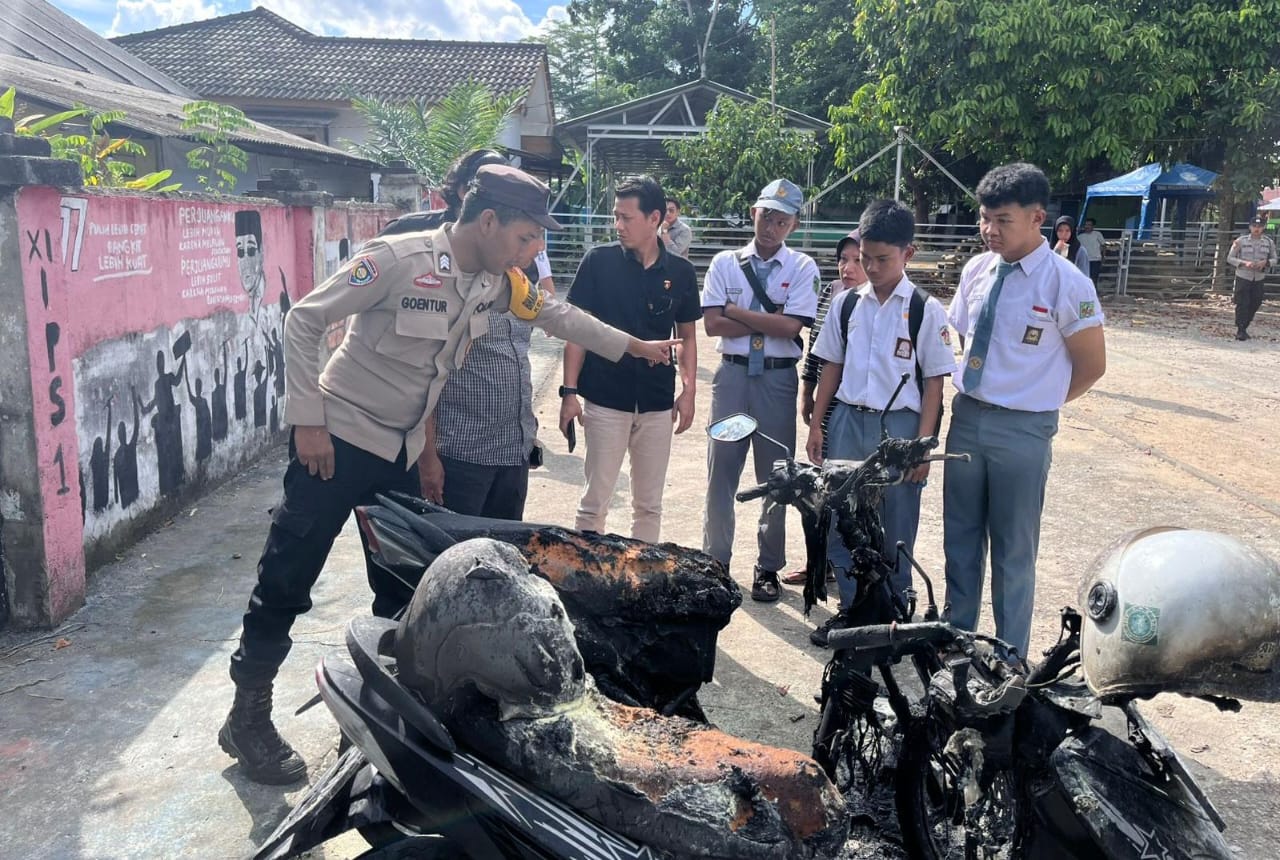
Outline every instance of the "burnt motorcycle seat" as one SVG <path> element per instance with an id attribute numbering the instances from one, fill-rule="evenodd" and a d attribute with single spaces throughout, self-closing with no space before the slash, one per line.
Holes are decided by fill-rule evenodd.
<path id="1" fill-rule="evenodd" d="M 834 857 L 847 837 L 844 799 L 814 760 L 800 753 L 735 737 L 710 726 L 679 717 L 664 717 L 654 711 L 617 704 L 592 690 L 574 707 L 549 719 L 474 720 L 459 728 L 468 744 L 496 764 L 572 806 L 611 830 L 678 857 L 734 858 L 740 860 Z"/>
<path id="2" fill-rule="evenodd" d="M 833 856 L 845 839 L 843 799 L 817 764 L 807 756 L 733 737 L 700 722 L 616 703 L 600 693 L 584 670 L 580 639 L 562 604 L 563 588 L 550 586 L 547 570 L 533 575 L 526 557 L 508 542 L 474 538 L 446 549 L 427 571 L 399 627 L 394 648 L 400 681 L 418 693 L 462 746 L 615 831 L 675 856 L 769 860 Z M 562 545 L 556 537 L 551 546 L 530 554 L 545 565 L 560 552 L 568 553 L 562 571 L 572 580 L 572 559 L 581 559 L 579 544 Z M 644 559 L 625 556 L 609 568 L 623 579 L 644 575 Z M 658 575 L 657 582 L 671 588 L 671 578 Z M 679 595 L 666 594 L 668 605 Z"/>

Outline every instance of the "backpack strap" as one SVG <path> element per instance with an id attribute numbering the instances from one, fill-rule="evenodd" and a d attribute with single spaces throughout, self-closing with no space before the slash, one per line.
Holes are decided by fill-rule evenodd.
<path id="1" fill-rule="evenodd" d="M 848 334 L 849 326 L 853 311 L 860 296 L 856 290 L 850 290 L 851 296 L 845 300 L 841 308 L 840 319 L 840 328 L 842 339 L 847 349 Z"/>
<path id="2" fill-rule="evenodd" d="M 920 330 L 923 324 L 924 314 L 926 303 L 930 296 L 928 292 L 917 286 L 910 299 L 908 321 L 909 335 L 915 360 L 915 374 L 917 387 L 923 401 L 924 381 L 922 369 L 919 357 L 918 342 Z M 937 432 L 941 432 L 944 407 L 940 402 L 939 407 Z"/>

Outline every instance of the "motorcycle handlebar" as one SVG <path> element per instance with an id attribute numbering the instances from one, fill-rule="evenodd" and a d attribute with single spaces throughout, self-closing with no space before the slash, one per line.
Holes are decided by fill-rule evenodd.
<path id="1" fill-rule="evenodd" d="M 920 623 L 868 625 L 849 629 L 831 631 L 828 636 L 829 646 L 835 650 L 854 649 L 858 650 L 891 648 L 902 653 L 909 652 L 927 644 L 950 642 L 962 633 L 946 622 L 922 622 Z"/>

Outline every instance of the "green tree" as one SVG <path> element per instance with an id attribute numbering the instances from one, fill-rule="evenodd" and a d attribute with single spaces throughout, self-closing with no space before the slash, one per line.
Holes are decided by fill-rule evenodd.
<path id="1" fill-rule="evenodd" d="M 807 175 L 808 164 L 818 151 L 818 145 L 811 134 L 786 128 L 784 113 L 765 100 L 744 103 L 721 96 L 707 119 L 707 131 L 698 137 L 667 141 L 665 145 L 688 188 L 687 198 L 705 214 L 745 216 L 761 188 L 773 179 L 786 178 L 796 181 Z"/>
<path id="2" fill-rule="evenodd" d="M 369 124 L 369 135 L 364 143 L 342 141 L 350 152 L 384 165 L 401 160 L 436 186 L 440 183 L 449 166 L 460 156 L 473 149 L 494 145 L 507 119 L 517 106 L 518 95 L 494 95 L 484 84 L 465 82 L 454 87 L 437 103 L 430 105 L 414 101 L 401 103 L 352 95 L 352 104 Z"/>
<path id="3" fill-rule="evenodd" d="M 864 0 L 852 27 L 865 67 L 873 77 L 831 112 L 840 162 L 848 167 L 891 138 L 893 125 L 906 125 L 925 148 L 988 165 L 1020 158 L 1038 163 L 1056 180 L 1075 184 L 1152 160 L 1200 159 L 1208 168 L 1227 170 L 1233 188 L 1256 184 L 1258 175 L 1275 174 L 1275 142 L 1280 139 L 1276 62 L 1280 55 L 1280 0 L 1170 0 L 1156 4 L 1137 0 L 1103 0 L 1082 5 L 1042 0 Z"/>
<path id="4" fill-rule="evenodd" d="M 763 91 L 770 79 L 770 31 L 776 26 L 777 31 L 771 39 L 776 46 L 776 96 L 779 105 L 825 119 L 830 105 L 847 102 L 852 92 L 866 80 L 866 73 L 853 31 L 853 23 L 859 4 L 858 0 L 757 0 L 754 4 L 757 15 L 760 47 L 755 79 Z"/>
<path id="5" fill-rule="evenodd" d="M 590 113 L 598 109 L 630 100 L 638 95 L 636 85 L 619 82 L 609 73 L 609 50 L 604 37 L 604 26 L 593 19 L 586 18 L 579 21 L 568 19 L 551 22 L 540 36 L 529 37 L 528 41 L 546 45 L 552 82 L 557 118 L 562 120 Z"/>
<path id="6" fill-rule="evenodd" d="M 189 167 L 198 172 L 198 181 L 201 188 L 217 194 L 234 191 L 237 182 L 236 171 L 243 173 L 248 170 L 248 158 L 245 152 L 231 142 L 230 135 L 253 125 L 243 112 L 232 106 L 210 101 L 195 101 L 183 105 L 184 119 L 180 128 L 189 132 L 201 145 L 187 152 L 186 159 Z"/>
<path id="7" fill-rule="evenodd" d="M 608 49 L 604 69 L 613 80 L 634 85 L 637 96 L 656 92 L 704 76 L 729 86 L 744 89 L 758 81 L 759 45 L 749 0 L 571 0 L 568 9 L 571 20 L 578 24 L 591 24 L 600 28 Z"/>

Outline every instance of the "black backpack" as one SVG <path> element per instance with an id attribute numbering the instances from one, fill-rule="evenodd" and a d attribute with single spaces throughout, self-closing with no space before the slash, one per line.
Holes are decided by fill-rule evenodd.
<path id="1" fill-rule="evenodd" d="M 924 383 L 917 345 L 919 333 L 922 326 L 926 301 L 931 296 L 928 292 L 916 286 L 910 300 L 908 319 L 909 334 L 916 366 L 915 379 L 923 403 L 923 387 Z M 842 304 L 840 318 L 840 329 L 843 342 L 847 345 L 849 325 L 853 311 L 860 296 L 856 291 L 852 291 L 851 297 Z M 941 431 L 944 410 L 940 402 L 939 410 L 937 432 Z"/>

